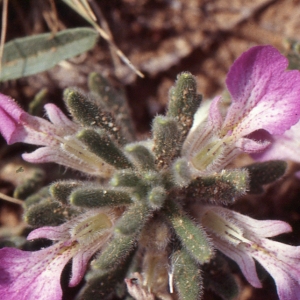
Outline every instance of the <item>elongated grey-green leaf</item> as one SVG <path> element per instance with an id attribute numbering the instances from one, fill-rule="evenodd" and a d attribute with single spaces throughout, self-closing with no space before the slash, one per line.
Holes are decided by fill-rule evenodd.
<path id="1" fill-rule="evenodd" d="M 90 28 L 76 28 L 61 31 L 53 37 L 51 33 L 42 34 L 21 38 L 15 39 L 5 44 L 2 63 L 2 70 L 0 80 L 1 81 L 20 78 L 41 72 L 51 68 L 61 61 L 75 56 L 93 48 L 97 40 L 98 34 L 96 31 Z"/>
<path id="2" fill-rule="evenodd" d="M 187 250 L 181 249 L 172 255 L 172 267 L 174 271 L 174 281 L 176 288 L 178 292 L 178 300 L 196 300 L 201 299 L 202 291 L 202 279 L 199 268 L 196 263 L 192 258 Z"/>
<path id="3" fill-rule="evenodd" d="M 182 242 L 182 246 L 187 249 L 192 258 L 196 260 L 197 262 L 202 264 L 209 261 L 213 255 L 213 250 L 210 244 L 209 239 L 204 230 L 198 225 L 193 222 L 184 212 L 178 204 L 170 200 L 166 205 L 165 214 L 174 229 L 176 234 Z"/>

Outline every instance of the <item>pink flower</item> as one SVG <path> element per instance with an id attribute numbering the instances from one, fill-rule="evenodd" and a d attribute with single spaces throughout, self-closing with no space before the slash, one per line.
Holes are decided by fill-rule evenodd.
<path id="1" fill-rule="evenodd" d="M 257 160 L 262 161 L 277 159 L 287 160 L 291 160 L 300 163 L 300 122 L 299 122 L 293 126 L 282 135 L 278 135 L 272 136 L 272 143 L 268 146 L 266 150 L 260 153 L 255 154 L 251 155 Z"/>
<path id="2" fill-rule="evenodd" d="M 227 76 L 226 82 L 231 98 L 231 104 L 227 110 L 224 106 L 221 97 L 217 97 L 210 103 L 208 119 L 201 116 L 201 110 L 206 110 L 200 107 L 198 115 L 201 119 L 200 124 L 195 118 L 195 123 L 184 144 L 182 153 L 195 168 L 203 172 L 219 171 L 227 165 L 241 152 L 256 153 L 264 150 L 268 146 L 269 140 L 257 141 L 254 137 L 257 130 L 263 130 L 272 135 L 281 135 L 292 126 L 297 123 L 300 118 L 300 71 L 285 71 L 289 62 L 272 46 L 258 46 L 250 49 L 239 57 L 232 66 Z"/>
<path id="3" fill-rule="evenodd" d="M 113 168 L 106 163 L 96 155 L 86 150 L 86 148 L 75 136 L 80 128 L 77 124 L 68 119 L 58 107 L 53 104 L 48 104 L 44 106 L 48 117 L 52 123 L 39 117 L 31 116 L 20 108 L 15 101 L 4 95 L 0 94 L 0 132 L 9 144 L 20 142 L 43 146 L 31 153 L 26 153 L 22 155 L 23 159 L 29 162 L 36 163 L 55 162 L 62 165 L 76 169 L 89 174 L 106 177 L 110 175 Z"/>
<path id="4" fill-rule="evenodd" d="M 64 247 L 63 243 L 60 243 L 39 251 L 33 252 L 22 251 L 14 248 L 4 248 L 0 250 L 1 259 L 0 260 L 0 295 L 2 299 L 12 299 L 29 300 L 37 299 L 50 300 L 52 299 L 57 300 L 62 298 L 62 292 L 60 284 L 60 278 L 62 270 L 74 254 L 71 248 Z"/>
<path id="5" fill-rule="evenodd" d="M 266 238 L 292 231 L 290 225 L 282 221 L 271 220 L 259 221 L 230 210 L 220 207 L 207 206 L 201 208 L 198 217 L 206 230 L 212 239 L 215 247 L 237 263 L 248 282 L 256 288 L 261 288 L 262 286 L 256 271 L 254 259 L 256 260 L 268 271 L 275 281 L 278 295 L 281 300 L 298 300 L 300 293 L 300 247 L 286 245 Z"/>
<path id="6" fill-rule="evenodd" d="M 111 236 L 113 223 L 115 220 L 115 216 L 109 212 L 109 215 L 96 211 L 86 213 L 85 215 L 56 227 L 44 227 L 34 230 L 29 234 L 28 239 L 45 238 L 58 241 L 57 243 L 49 247 L 35 252 L 23 251 L 13 248 L 6 248 L 0 249 L 0 295 L 2 300 L 9 300 L 13 299 L 24 300 L 58 300 L 62 299 L 62 290 L 60 284 L 60 280 L 61 274 L 66 264 L 72 259 L 72 275 L 68 286 L 76 286 L 84 276 L 88 262 L 93 254 L 102 247 Z"/>

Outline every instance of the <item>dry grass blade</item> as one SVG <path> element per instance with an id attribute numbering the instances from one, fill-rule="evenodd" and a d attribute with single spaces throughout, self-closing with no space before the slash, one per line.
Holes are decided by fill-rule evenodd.
<path id="1" fill-rule="evenodd" d="M 54 0 L 49 0 L 51 8 L 51 10 L 46 12 L 47 11 L 43 11 L 43 16 L 49 28 L 51 29 L 52 34 L 53 38 L 58 31 L 59 24 L 58 23 L 58 18 L 56 6 Z"/>
<path id="2" fill-rule="evenodd" d="M 2 26 L 1 33 L 0 50 L 0 75 L 1 77 L 2 61 L 3 53 L 5 41 L 7 28 L 7 24 L 8 0 L 3 0 L 2 18 Z"/>
<path id="3" fill-rule="evenodd" d="M 84 8 L 87 13 L 91 17 L 92 21 L 93 19 L 96 23 L 97 19 L 93 11 L 86 0 L 74 0 L 74 2 L 76 2 Z"/>
<path id="4" fill-rule="evenodd" d="M 126 65 L 131 69 L 139 76 L 143 78 L 144 76 L 130 61 L 120 49 L 116 46 L 111 37 L 110 34 L 106 33 L 106 31 L 102 29 L 100 25 L 96 23 L 96 18 L 94 14 L 87 1 L 85 0 L 63 0 L 63 1 L 90 23 L 98 32 L 102 38 L 103 38 L 107 41 L 109 45 Z"/>
<path id="5" fill-rule="evenodd" d="M 23 205 L 24 202 L 21 200 L 8 196 L 2 193 L 0 193 L 0 198 L 6 201 L 20 205 Z"/>
<path id="6" fill-rule="evenodd" d="M 91 6 L 94 11 L 96 16 L 97 16 L 96 19 L 97 21 L 97 17 L 102 27 L 109 36 L 112 41 L 113 41 L 113 37 L 108 24 L 100 8 L 94 0 L 90 0 Z M 119 56 L 114 49 L 110 46 L 109 48 L 113 63 L 114 64 L 117 75 L 118 77 L 118 70 L 120 70 L 120 68 L 119 67 L 121 62 L 120 61 Z"/>

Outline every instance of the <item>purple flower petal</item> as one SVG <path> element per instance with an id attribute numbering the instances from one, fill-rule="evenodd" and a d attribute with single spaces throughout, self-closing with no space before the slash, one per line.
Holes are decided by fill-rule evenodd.
<path id="1" fill-rule="evenodd" d="M 261 152 L 267 148 L 270 143 L 271 142 L 267 141 L 260 142 L 247 138 L 240 138 L 236 143 L 236 147 L 242 151 L 248 153 L 254 153 Z"/>
<path id="2" fill-rule="evenodd" d="M 86 270 L 86 267 L 89 261 L 93 255 L 95 253 L 108 241 L 111 236 L 110 233 L 106 233 L 102 236 L 98 232 L 98 238 L 96 242 L 94 243 L 90 243 L 86 245 L 83 251 L 79 251 L 73 258 L 72 265 L 72 275 L 69 282 L 69 286 L 71 287 L 76 286 L 80 282 L 84 275 Z"/>
<path id="3" fill-rule="evenodd" d="M 1 117 L 0 131 L 6 140 L 8 144 L 12 144 L 18 142 L 23 142 L 31 144 L 42 145 L 56 145 L 57 143 L 54 137 L 58 132 L 54 125 L 45 120 L 41 118 L 35 117 L 30 115 L 24 111 L 10 98 L 4 95 L 0 94 L 0 119 Z"/>
<path id="4" fill-rule="evenodd" d="M 83 251 L 79 252 L 76 256 L 74 256 L 72 263 L 72 275 L 69 282 L 69 287 L 73 287 L 79 284 L 83 277 L 85 273 L 86 269 L 86 267 L 93 254 L 99 249 L 99 245 L 96 246 L 98 247 L 91 247 L 85 251 Z"/>
<path id="5" fill-rule="evenodd" d="M 60 129 L 56 127 L 52 124 L 46 120 L 41 118 L 32 116 L 26 113 L 20 116 L 20 125 L 18 129 L 14 134 L 14 142 L 22 142 L 37 145 L 57 146 L 59 143 L 56 137 L 60 135 Z M 23 133 L 25 134 L 23 138 Z"/>
<path id="6" fill-rule="evenodd" d="M 263 161 L 275 159 L 292 160 L 296 162 L 300 162 L 300 142 L 299 144 L 300 138 L 300 122 L 293 126 L 282 135 L 281 136 L 277 135 L 273 136 L 272 144 L 263 152 L 252 155 L 255 160 Z"/>
<path id="7" fill-rule="evenodd" d="M 51 103 L 44 105 L 45 109 L 48 117 L 53 124 L 62 130 L 64 135 L 70 135 L 74 134 L 78 130 L 78 126 L 73 122 L 69 119 L 66 116 L 57 106 Z"/>
<path id="8" fill-rule="evenodd" d="M 249 253 L 242 250 L 240 248 L 230 244 L 229 243 L 225 244 L 217 238 L 213 238 L 215 236 L 213 235 L 212 234 L 213 241 L 213 243 L 217 249 L 236 262 L 241 270 L 247 281 L 253 286 L 257 288 L 262 288 L 262 285 L 257 275 L 256 268 L 254 260 L 250 254 Z"/>
<path id="9" fill-rule="evenodd" d="M 22 157 L 25 161 L 33 163 L 40 163 L 55 162 L 70 168 L 79 170 L 82 172 L 96 176 L 102 176 L 106 178 L 110 176 L 112 172 L 113 168 L 95 155 L 94 164 L 85 162 L 87 160 L 80 160 L 80 158 L 73 155 L 69 152 L 65 151 L 61 148 L 47 147 L 41 147 L 30 153 L 26 153 L 22 154 Z"/>
<path id="10" fill-rule="evenodd" d="M 0 94 L 0 116 L 1 122 L 0 131 L 3 136 L 4 137 L 8 144 L 12 144 L 11 137 L 14 132 L 16 129 L 19 123 L 20 116 L 25 113 L 17 104 L 16 102 L 9 97 L 6 96 L 2 94 Z"/>
<path id="11" fill-rule="evenodd" d="M 66 240 L 70 238 L 70 235 L 65 226 L 68 223 L 65 223 L 59 226 L 47 226 L 35 229 L 36 230 L 31 231 L 27 237 L 27 240 L 31 240 L 40 238 L 44 238 L 55 241 L 62 240 Z"/>
<path id="12" fill-rule="evenodd" d="M 288 65 L 288 60 L 275 49 L 271 46 L 258 46 L 250 49 L 239 57 L 232 66 L 227 76 L 226 84 L 232 97 L 232 103 L 228 111 L 225 121 L 224 126 L 226 130 L 232 130 L 234 126 L 236 132 L 238 132 L 244 136 L 258 129 L 264 129 L 273 134 L 281 134 L 299 121 L 300 115 L 300 75 L 299 71 L 285 71 Z"/>
<path id="13" fill-rule="evenodd" d="M 47 104 L 45 107 L 48 116 L 52 123 L 44 119 L 30 115 L 24 111 L 10 98 L 0 94 L 0 117 L 2 121 L 0 124 L 0 131 L 9 145 L 18 142 L 22 142 L 46 147 L 40 148 L 29 154 L 23 154 L 23 159 L 32 163 L 40 163 L 53 162 L 82 171 L 82 172 L 97 176 L 110 177 L 114 168 L 105 162 L 98 156 L 86 150 L 86 147 L 73 135 L 78 131 L 79 126 L 67 118 L 60 109 L 53 104 Z"/>
<path id="14" fill-rule="evenodd" d="M 274 278 L 280 300 L 298 300 L 300 289 L 300 247 L 287 245 L 265 238 L 275 236 L 284 233 L 289 232 L 293 229 L 287 223 L 280 221 L 274 220 L 259 221 L 227 209 L 220 207 L 212 207 L 206 206 L 199 210 L 199 216 L 202 224 L 211 236 L 215 246 L 226 255 L 237 262 L 246 279 L 255 287 L 260 287 L 261 285 L 257 277 L 254 261 L 255 258 L 270 274 Z"/>
<path id="15" fill-rule="evenodd" d="M 227 76 L 226 82 L 231 98 L 231 105 L 226 109 L 226 100 L 223 107 L 219 96 L 211 102 L 208 115 L 206 109 L 199 109 L 195 116 L 194 124 L 185 141 L 182 150 L 182 154 L 201 175 L 219 171 L 227 166 L 240 152 L 253 153 L 265 151 L 268 147 L 273 135 L 281 135 L 300 120 L 300 71 L 286 71 L 288 63 L 287 59 L 271 46 L 258 46 L 250 49 L 234 62 Z"/>
<path id="16" fill-rule="evenodd" d="M 14 248 L 4 248 L 0 250 L 0 295 L 2 300 L 9 300 L 13 299 L 24 300 L 61 300 L 62 296 L 62 292 L 60 282 L 61 273 L 64 267 L 71 258 L 73 253 L 69 250 L 61 252 L 62 246 L 60 243 L 47 248 L 39 251 L 33 252 L 22 251 Z"/>
<path id="17" fill-rule="evenodd" d="M 210 106 L 209 113 L 209 117 L 207 126 L 210 126 L 211 130 L 216 133 L 219 133 L 220 129 L 221 130 L 223 123 L 223 118 L 220 112 L 220 110 L 219 105 L 222 99 L 221 96 L 219 96 L 214 98 Z"/>
<path id="18" fill-rule="evenodd" d="M 270 274 L 273 278 L 275 282 L 280 300 L 298 300 L 300 293 L 300 281 L 299 283 L 300 273 L 299 259 L 300 257 L 300 247 L 296 247 L 285 245 L 275 241 L 265 239 L 261 241 L 261 245 L 269 251 L 253 251 L 252 255 Z"/>
<path id="19" fill-rule="evenodd" d="M 252 234 L 256 235 L 259 237 L 273 237 L 281 234 L 286 233 L 292 232 L 292 227 L 287 223 L 283 221 L 277 220 L 257 220 L 241 214 L 232 211 L 231 213 L 231 217 L 233 221 L 233 222 L 237 222 L 242 225 L 244 229 L 245 227 L 247 230 L 252 232 Z M 287 249 L 287 245 L 281 244 L 285 249 Z M 292 245 L 290 250 L 291 252 L 291 249 L 296 249 Z"/>
<path id="20" fill-rule="evenodd" d="M 55 162 L 68 166 L 68 160 L 72 160 L 73 159 L 68 159 L 67 154 L 65 153 L 60 149 L 49 147 L 41 147 L 30 153 L 26 153 L 22 154 L 22 158 L 26 161 L 33 163 L 38 163 Z"/>
<path id="21" fill-rule="evenodd" d="M 5 95 L 1 94 L 0 95 L 0 106 L 3 111 L 7 112 L 8 115 L 13 119 L 18 120 L 20 117 L 24 112 L 13 99 Z"/>

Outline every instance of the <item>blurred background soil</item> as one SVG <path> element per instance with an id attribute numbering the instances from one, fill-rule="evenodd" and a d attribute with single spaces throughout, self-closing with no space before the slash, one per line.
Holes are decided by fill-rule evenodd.
<path id="1" fill-rule="evenodd" d="M 42 88 L 48 88 L 47 101 L 54 102 L 62 108 L 62 90 L 69 86 L 79 86 L 87 91 L 87 77 L 90 72 L 96 71 L 109 78 L 117 88 L 124 88 L 130 105 L 136 129 L 141 137 L 149 135 L 151 120 L 156 114 L 164 112 L 168 97 L 168 91 L 175 81 L 177 74 L 183 71 L 189 71 L 195 75 L 198 85 L 198 91 L 207 99 L 221 93 L 225 87 L 225 80 L 229 67 L 239 55 L 252 46 L 260 44 L 271 44 L 283 53 L 287 52 L 284 40 L 288 38 L 300 40 L 300 1 L 290 0 L 181 0 L 94 0 L 89 2 L 102 27 L 108 26 L 115 43 L 146 77 L 141 79 L 125 65 L 115 58 L 106 42 L 101 39 L 93 50 L 58 65 L 49 71 L 18 80 L 0 83 L 0 91 L 13 97 L 26 109 L 33 98 Z M 294 231 L 292 235 L 281 237 L 287 243 L 300 244 L 300 183 L 289 171 L 279 182 L 268 187 L 263 195 L 253 197 L 247 196 L 237 201 L 235 209 L 258 219 L 279 219 L 289 222 L 293 227 Z M 10 0 L 9 4 L 8 17 L 7 41 L 17 37 L 22 37 L 54 30 L 49 18 L 52 12 L 50 2 L 46 0 L 30 0 L 24 1 Z M 273 280 L 267 276 L 264 281 L 264 289 L 252 289 L 239 274 L 236 268 L 242 288 L 240 300 L 277 299 Z M 57 0 L 56 5 L 58 16 L 55 26 L 60 29 L 89 25 L 84 20 L 62 2 Z M 20 224 L 21 212 L 17 205 L 7 203 L 0 200 L 0 220 L 3 230 L 11 230 Z M 17 180 L 10 172 L 2 168 L 0 172 L 0 192 L 11 195 Z M 27 150 L 22 144 L 7 149 L 2 138 L 1 163 L 2 167 L 7 164 L 8 159 Z M 64 172 L 63 168 L 58 169 L 52 165 L 44 166 L 48 175 L 44 182 L 50 182 L 57 172 Z M 212 293 L 206 291 L 204 299 L 220 299 Z M 299 166 L 291 166 L 289 170 L 297 170 Z M 241 164 L 248 160 L 241 159 Z"/>

